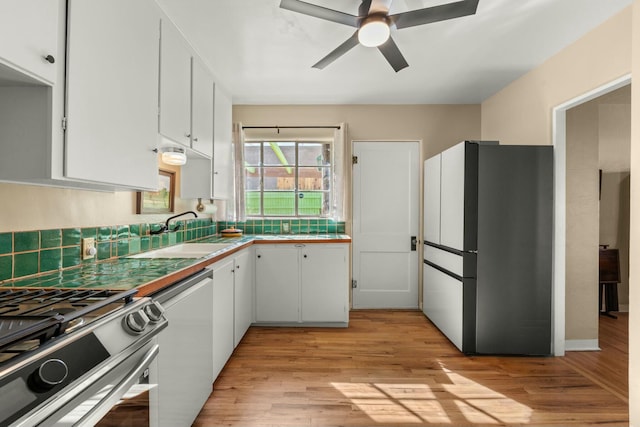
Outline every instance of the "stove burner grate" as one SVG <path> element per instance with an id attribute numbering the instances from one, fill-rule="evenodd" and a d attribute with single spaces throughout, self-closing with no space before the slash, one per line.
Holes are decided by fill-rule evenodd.
<path id="1" fill-rule="evenodd" d="M 65 332 L 68 327 L 82 324 L 83 317 L 110 304 L 120 302 L 124 305 L 132 301 L 136 290 L 124 291 L 92 290 L 28 289 L 23 290 L 10 290 L 0 291 L 0 351 L 11 348 L 22 342 L 32 340 L 38 340 L 42 343 Z"/>

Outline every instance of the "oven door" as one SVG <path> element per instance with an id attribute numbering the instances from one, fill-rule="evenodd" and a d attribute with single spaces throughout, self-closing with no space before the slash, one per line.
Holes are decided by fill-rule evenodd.
<path id="1" fill-rule="evenodd" d="M 108 372 L 52 414 L 37 426 L 88 426 L 111 427 L 117 426 L 138 427 L 151 426 L 158 417 L 150 412 L 157 409 L 157 405 L 151 400 L 158 395 L 150 390 L 158 385 L 149 383 L 149 371 L 155 367 L 155 359 L 160 349 L 155 339 L 149 342 L 117 364 L 110 368 Z"/>

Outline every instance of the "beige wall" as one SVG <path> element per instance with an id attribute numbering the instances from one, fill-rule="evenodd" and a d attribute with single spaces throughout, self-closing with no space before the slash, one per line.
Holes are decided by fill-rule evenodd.
<path id="1" fill-rule="evenodd" d="M 630 303 L 629 326 L 629 394 L 630 426 L 640 426 L 640 379 L 640 263 L 633 261 L 630 265 L 630 284 L 629 295 Z M 633 84 L 632 91 L 631 169 L 632 174 L 640 174 L 640 84 Z M 632 179 L 631 184 L 630 259 L 637 259 L 640 255 L 640 189 L 637 179 Z M 640 0 L 634 0 L 633 7 L 633 29 L 632 38 L 636 41 L 640 40 Z M 633 43 L 632 67 L 634 75 L 640 75 L 640 43 Z"/>
<path id="2" fill-rule="evenodd" d="M 119 192 L 99 192 L 6 183 L 0 183 L 0 200 L 3 201 L 0 225 L 0 232 L 36 230 L 54 228 L 79 227 L 128 224 L 143 222 L 164 222 L 169 215 L 135 215 L 136 203 L 136 193 L 131 191 Z M 179 212 L 195 209 L 195 203 L 190 200 L 183 201 L 177 197 L 174 211 Z M 158 165 L 164 169 L 172 169 L 178 171 L 176 167 L 163 164 Z M 179 173 L 177 173 L 176 187 L 179 197 Z"/>
<path id="3" fill-rule="evenodd" d="M 620 283 L 618 287 L 618 301 L 622 311 L 628 310 L 629 300 L 629 206 L 630 172 L 603 172 L 601 189 L 599 231 L 599 239 L 600 243 L 619 250 L 620 262 Z"/>
<path id="4" fill-rule="evenodd" d="M 590 102 L 567 111 L 566 156 L 566 214 L 568 219 L 566 229 L 566 340 L 598 340 L 598 249 L 599 239 L 598 184 L 599 180 L 598 167 L 598 109 L 598 103 Z"/>
<path id="5" fill-rule="evenodd" d="M 465 139 L 475 139 L 480 137 L 480 105 L 357 105 L 273 106 L 235 105 L 233 111 L 233 120 L 248 125 L 258 126 L 263 125 L 334 125 L 344 122 L 348 124 L 347 146 L 353 140 L 423 140 L 423 156 L 429 157 Z"/>
<path id="6" fill-rule="evenodd" d="M 538 67 L 482 103 L 482 139 L 496 139 L 506 144 L 552 144 L 552 108 L 626 74 L 631 71 L 631 8 L 629 6 L 621 12 L 574 43 Z"/>

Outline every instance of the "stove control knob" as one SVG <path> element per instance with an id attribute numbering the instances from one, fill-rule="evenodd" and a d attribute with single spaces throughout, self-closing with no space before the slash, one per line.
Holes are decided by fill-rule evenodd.
<path id="1" fill-rule="evenodd" d="M 158 302 L 154 301 L 143 307 L 144 312 L 153 324 L 154 323 L 158 322 L 163 319 L 164 309 Z"/>
<path id="2" fill-rule="evenodd" d="M 32 373 L 28 381 L 29 386 L 34 392 L 43 393 L 49 391 L 55 386 L 60 384 L 67 378 L 68 372 L 68 368 L 64 361 L 57 359 L 49 359 L 42 363 L 37 370 Z"/>
<path id="3" fill-rule="evenodd" d="M 131 333 L 136 334 L 140 334 L 145 330 L 149 323 L 149 319 L 147 316 L 142 310 L 139 310 L 134 312 L 130 313 L 125 316 L 124 321 L 125 330 Z"/>

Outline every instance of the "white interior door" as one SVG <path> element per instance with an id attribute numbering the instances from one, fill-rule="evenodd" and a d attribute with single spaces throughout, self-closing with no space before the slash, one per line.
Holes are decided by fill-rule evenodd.
<path id="1" fill-rule="evenodd" d="M 411 240 L 414 235 L 417 240 L 419 233 L 419 174 L 420 154 L 418 142 L 380 142 L 358 141 L 353 143 L 353 155 L 357 157 L 357 162 L 353 167 L 353 279 L 357 281 L 353 292 L 353 308 L 418 308 L 418 250 L 412 250 Z"/>

